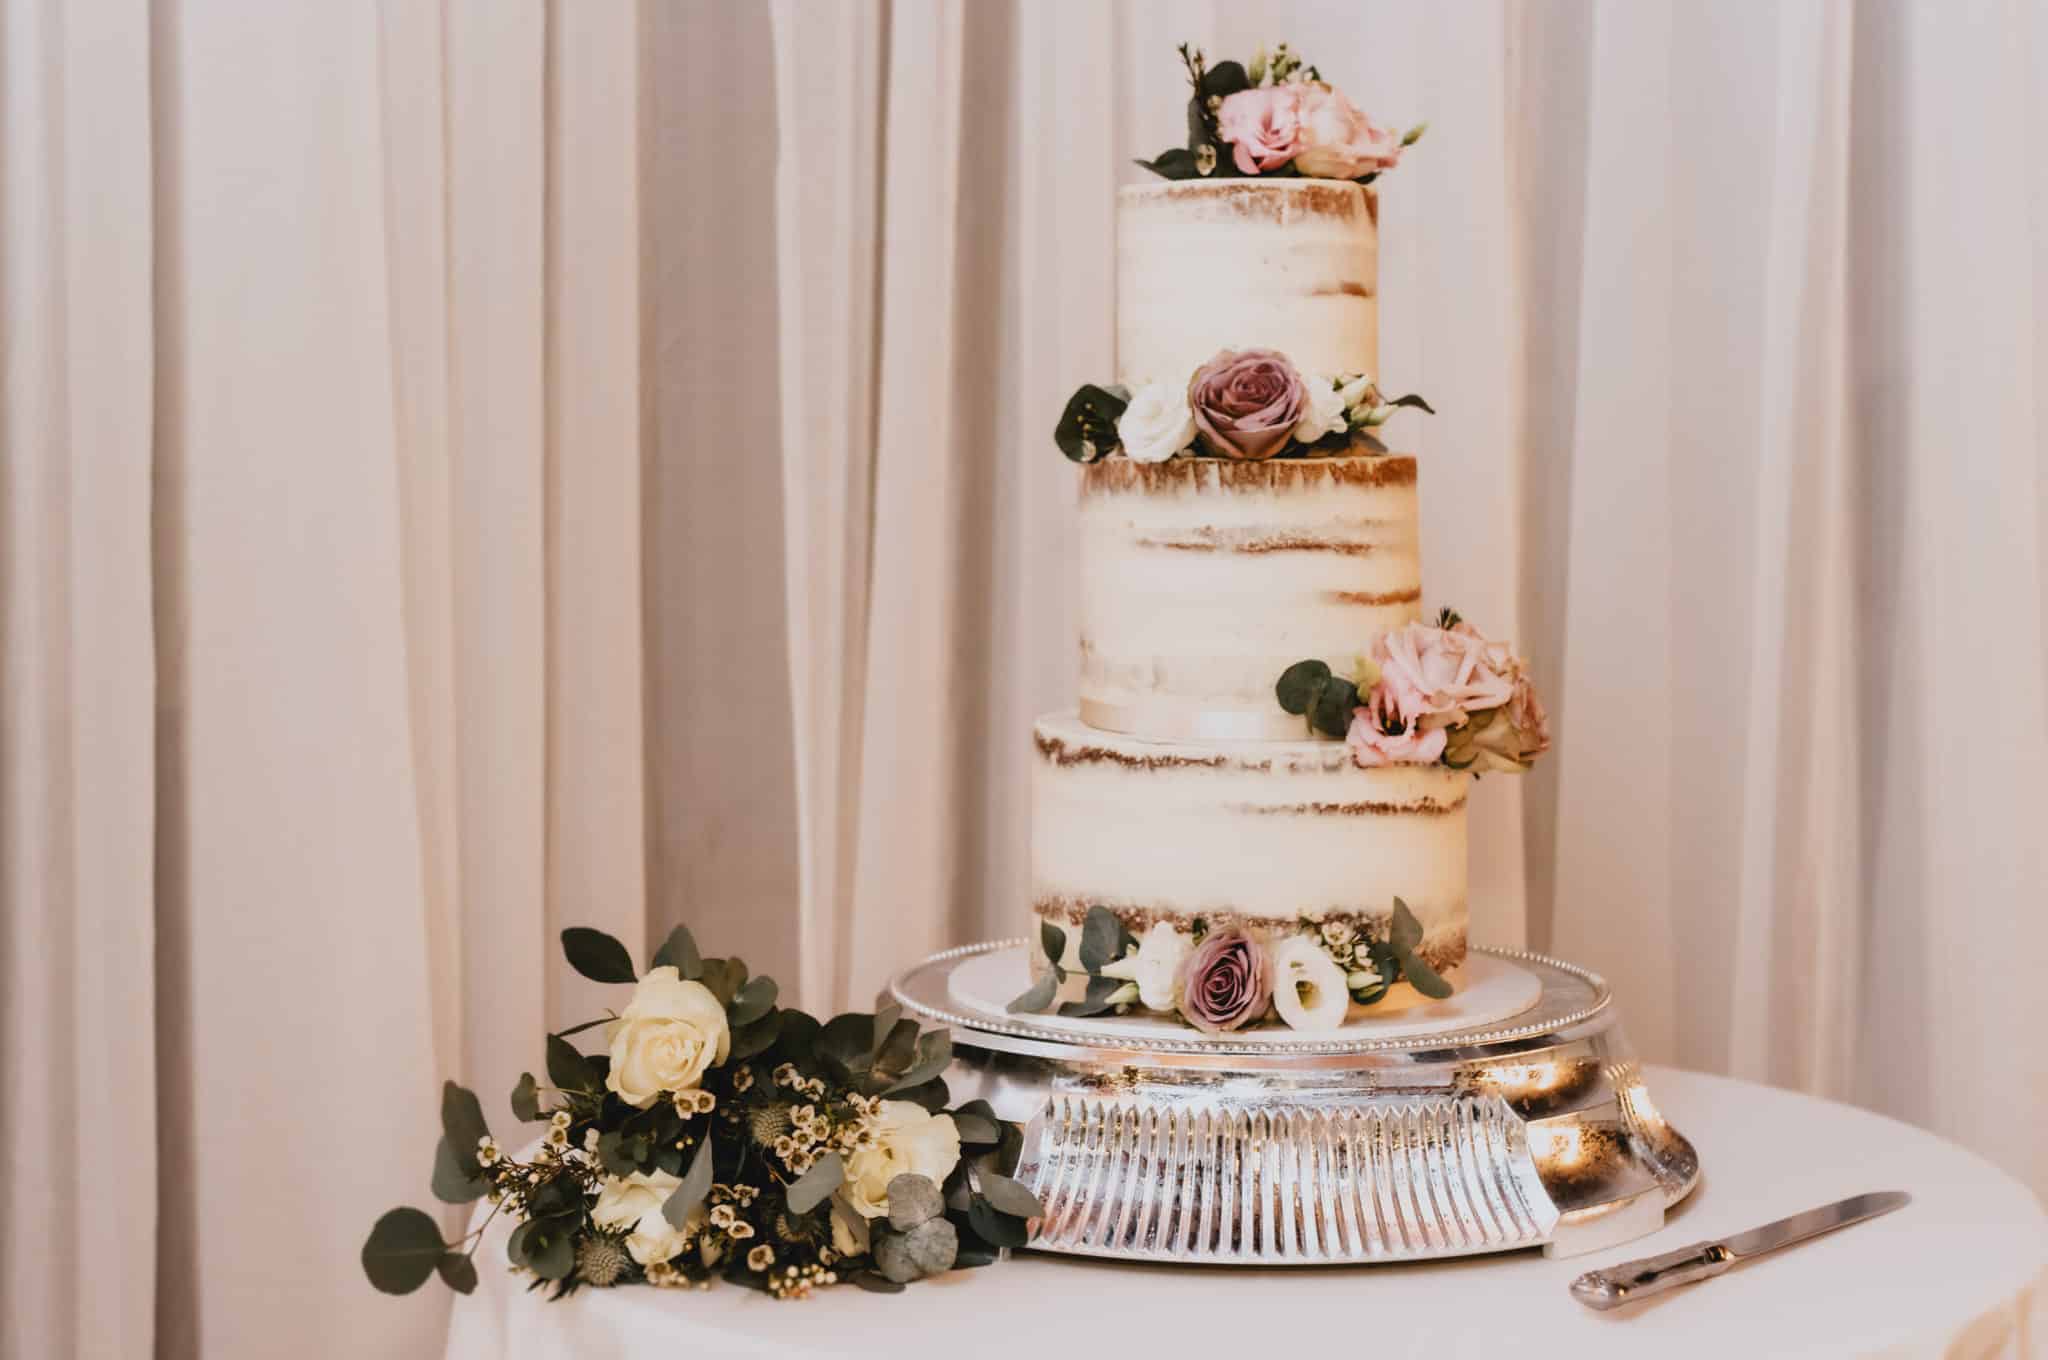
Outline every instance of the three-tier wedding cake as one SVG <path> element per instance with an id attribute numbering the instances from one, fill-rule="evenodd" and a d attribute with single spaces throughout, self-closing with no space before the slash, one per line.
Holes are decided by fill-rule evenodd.
<path id="1" fill-rule="evenodd" d="M 1079 707 L 1035 724 L 1031 897 L 1038 985 L 1018 1006 L 1087 1015 L 1143 1007 L 1215 1031 L 1277 1018 L 1304 1029 L 1359 1019 L 1402 984 L 1439 996 L 1468 951 L 1466 802 L 1477 771 L 1522 769 L 1548 742 L 1522 661 L 1445 610 L 1425 621 L 1419 552 L 1417 459 L 1387 451 L 1378 431 L 1397 406 L 1428 406 L 1379 392 L 1377 178 L 1413 139 L 1384 132 L 1285 52 L 1247 68 L 1190 55 L 1192 148 L 1147 164 L 1169 179 L 1120 190 L 1115 382 L 1080 389 L 1060 422 L 1059 443 L 1080 469 Z"/>

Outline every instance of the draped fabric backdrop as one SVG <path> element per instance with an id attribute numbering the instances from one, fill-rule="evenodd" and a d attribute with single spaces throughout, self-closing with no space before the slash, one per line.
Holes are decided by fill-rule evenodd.
<path id="1" fill-rule="evenodd" d="M 1473 916 L 1481 940 L 1551 949 L 1608 974 L 1645 1055 L 1853 1099 L 1958 1138 L 2046 1191 L 2048 874 L 2038 773 L 2048 766 L 2048 329 L 2048 15 L 2016 4 L 1214 4 L 393 0 L 374 6 L 5 0 L 0 18 L 0 1014 L 9 1088 L 0 1105 L 0 1352 L 182 1358 L 436 1353 L 446 1303 L 371 1297 L 354 1258 L 377 1210 L 424 1199 L 442 1077 L 477 1086 L 494 1117 L 545 1028 L 595 1015 L 608 997 L 557 962 L 554 932 L 580 921 L 646 947 L 683 920 L 822 1009 L 866 1000 L 891 969 L 941 945 L 1016 931 L 1027 873 L 1029 720 L 1072 701 L 1073 478 L 1047 438 L 1064 393 L 1111 367 L 1113 189 L 1181 131 L 1178 40 L 1234 51 L 1286 36 L 1384 119 L 1432 125 L 1382 196 L 1385 377 L 1443 411 L 1397 427 L 1422 461 L 1427 589 L 1532 653 L 1561 742 L 1532 776 L 1486 781 L 1474 801 Z"/>

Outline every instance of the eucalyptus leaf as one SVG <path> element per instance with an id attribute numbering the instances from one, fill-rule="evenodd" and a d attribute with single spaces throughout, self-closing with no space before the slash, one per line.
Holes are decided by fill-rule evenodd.
<path id="1" fill-rule="evenodd" d="M 955 1127 L 964 1146 L 993 1146 L 1000 1140 L 1000 1122 L 986 1100 L 975 1100 L 951 1112 Z"/>
<path id="2" fill-rule="evenodd" d="M 542 1117 L 539 1102 L 538 1084 L 531 1072 L 523 1072 L 519 1082 L 511 1093 L 510 1102 L 515 1118 L 522 1122 L 535 1122 Z"/>
<path id="3" fill-rule="evenodd" d="M 611 1015 L 606 1015 L 571 1026 L 554 1033 L 563 1038 L 570 1037 L 612 1022 L 618 1017 Z"/>
<path id="4" fill-rule="evenodd" d="M 1043 1208 L 1034 1193 L 1021 1182 L 1004 1175 L 985 1171 L 979 1175 L 979 1189 L 983 1197 L 1000 1212 L 1019 1218 L 1028 1219 L 1042 1216 Z"/>
<path id="5" fill-rule="evenodd" d="M 762 975 L 751 979 L 741 986 L 730 1008 L 729 1023 L 735 1027 L 747 1025 L 760 1018 L 773 1008 L 778 996 L 778 986 L 772 978 Z"/>
<path id="6" fill-rule="evenodd" d="M 1419 395 L 1410 393 L 1387 401 L 1383 404 L 1395 407 L 1418 408 L 1429 414 L 1436 414 L 1433 407 Z"/>
<path id="7" fill-rule="evenodd" d="M 561 943 L 568 962 L 579 974 L 601 983 L 629 983 L 637 980 L 629 952 L 617 939 L 601 931 L 586 927 L 571 927 L 561 932 Z"/>
<path id="8" fill-rule="evenodd" d="M 1454 990 L 1449 982 L 1434 970 L 1419 954 L 1410 953 L 1402 956 L 1401 961 L 1403 976 L 1420 994 L 1433 999 L 1443 999 L 1452 995 Z"/>
<path id="9" fill-rule="evenodd" d="M 625 1149 L 625 1134 L 615 1129 L 602 1132 L 597 1145 L 596 1154 L 600 1164 L 608 1174 L 622 1177 L 632 1174 L 639 1169 L 637 1162 Z"/>
<path id="10" fill-rule="evenodd" d="M 943 1214 L 945 1205 L 940 1188 L 925 1176 L 907 1172 L 893 1176 L 885 1190 L 889 1225 L 898 1232 L 909 1232 L 926 1222 Z"/>
<path id="11" fill-rule="evenodd" d="M 478 1275 L 473 1261 L 467 1254 L 451 1251 L 441 1257 L 437 1264 L 437 1269 L 444 1282 L 458 1293 L 465 1295 L 473 1293 L 478 1283 Z"/>
<path id="12" fill-rule="evenodd" d="M 991 1245 L 999 1247 L 1018 1248 L 1026 1245 L 1030 1237 L 1028 1225 L 1023 1218 L 1003 1213 L 992 1205 L 985 1196 L 977 1195 L 970 1201 L 968 1213 L 970 1222 L 976 1234 Z"/>
<path id="13" fill-rule="evenodd" d="M 924 1085 L 942 1074 L 951 1063 L 952 1051 L 950 1031 L 943 1029 L 924 1032 L 917 1040 L 914 1062 L 910 1069 L 885 1089 L 883 1094 L 894 1094 Z"/>
<path id="14" fill-rule="evenodd" d="M 1051 922 L 1041 922 L 1040 941 L 1041 950 L 1049 963 L 1057 970 L 1064 960 L 1066 947 L 1066 933 L 1062 928 Z"/>
<path id="15" fill-rule="evenodd" d="M 1021 994 L 1008 1003 L 1006 1009 L 1010 1013 L 1042 1013 L 1051 1005 L 1058 992 L 1061 980 L 1051 972 L 1047 972 Z"/>
<path id="16" fill-rule="evenodd" d="M 959 1244 L 955 1227 L 942 1217 L 924 1221 L 908 1231 L 875 1232 L 873 1242 L 873 1255 L 878 1269 L 890 1280 L 905 1284 L 950 1270 L 956 1258 Z"/>
<path id="17" fill-rule="evenodd" d="M 1092 974 L 1099 971 L 1103 966 L 1122 957 L 1127 948 L 1136 942 L 1115 914 L 1104 907 L 1098 905 L 1089 907 L 1084 919 L 1079 954 L 1083 967 Z"/>
<path id="18" fill-rule="evenodd" d="M 1162 152 L 1152 160 L 1136 159 L 1135 164 L 1170 181 L 1187 180 L 1201 177 L 1198 163 L 1193 152 L 1183 147 L 1175 147 Z"/>
<path id="19" fill-rule="evenodd" d="M 872 1044 L 874 1051 L 878 1054 L 895 1030 L 902 1017 L 901 1007 L 893 1001 L 885 1001 L 872 1015 Z"/>
<path id="20" fill-rule="evenodd" d="M 1284 671 L 1275 686 L 1276 697 L 1283 711 L 1299 716 L 1305 716 L 1322 684 L 1331 677 L 1331 669 L 1327 663 L 1319 659 L 1307 659 L 1293 664 Z"/>
<path id="21" fill-rule="evenodd" d="M 1393 900 L 1389 937 L 1389 947 L 1397 958 L 1412 953 L 1422 942 L 1424 930 L 1403 899 L 1397 896 Z"/>
<path id="22" fill-rule="evenodd" d="M 823 1026 L 816 1037 L 814 1051 L 819 1060 L 833 1066 L 847 1076 L 865 1074 L 871 1064 L 873 1016 L 857 1013 L 845 1013 L 834 1017 Z"/>
<path id="23" fill-rule="evenodd" d="M 572 1219 L 557 1218 L 545 1220 L 535 1220 L 527 1225 L 535 1230 L 528 1240 L 527 1263 L 536 1275 L 543 1280 L 558 1281 L 566 1278 L 574 1268 L 575 1253 L 574 1234 L 576 1225 Z"/>
<path id="24" fill-rule="evenodd" d="M 863 1271 L 851 1277 L 851 1283 L 865 1291 L 884 1294 L 898 1294 L 903 1292 L 906 1285 L 890 1280 L 876 1271 Z"/>
<path id="25" fill-rule="evenodd" d="M 685 979 L 696 979 L 702 975 L 702 957 L 691 933 L 686 926 L 677 925 L 652 958 L 650 967 L 673 966 L 678 968 L 679 976 Z"/>
<path id="26" fill-rule="evenodd" d="M 448 1248 L 433 1217 L 418 1209 L 407 1207 L 391 1210 L 378 1219 L 365 1242 L 361 1254 L 363 1268 L 373 1286 L 388 1294 L 407 1294 L 420 1287 L 432 1275 Z"/>
<path id="27" fill-rule="evenodd" d="M 885 1032 L 880 1028 L 885 1017 L 877 1016 L 876 1030 L 879 1041 L 875 1046 L 871 1067 L 877 1073 L 894 1076 L 907 1072 L 916 1061 L 919 1027 L 915 1021 L 908 1019 L 896 1019 Z"/>
<path id="28" fill-rule="evenodd" d="M 836 1152 L 828 1152 L 817 1160 L 806 1172 L 788 1185 L 785 1196 L 789 1209 L 796 1214 L 808 1214 L 841 1186 L 844 1180 L 844 1165 L 841 1155 Z"/>
<path id="29" fill-rule="evenodd" d="M 546 1066 L 552 1084 L 563 1090 L 592 1095 L 602 1095 L 603 1083 L 590 1061 L 565 1039 L 551 1034 L 546 1041 Z"/>
<path id="30" fill-rule="evenodd" d="M 736 957 L 728 959 L 707 959 L 703 961 L 700 982 L 715 995 L 721 1006 L 730 1006 L 747 980 L 748 970 L 744 960 Z"/>
<path id="31" fill-rule="evenodd" d="M 753 1022 L 732 1032 L 729 1057 L 733 1062 L 755 1057 L 773 1047 L 781 1035 L 785 1018 L 790 1012 L 772 1010 Z"/>
<path id="32" fill-rule="evenodd" d="M 466 1173 L 473 1175 L 477 1167 L 476 1156 L 479 1143 L 489 1132 L 478 1100 L 474 1093 L 452 1081 L 444 1082 L 441 1106 L 441 1121 L 444 1134 Z"/>
<path id="33" fill-rule="evenodd" d="M 1332 675 L 1323 682 L 1316 695 L 1309 711 L 1309 720 L 1314 729 L 1328 736 L 1341 738 L 1347 735 L 1354 711 L 1359 705 L 1359 695 L 1356 685 L 1347 678 Z"/>
<path id="34" fill-rule="evenodd" d="M 713 1180 L 712 1142 L 708 1134 L 700 1143 L 678 1189 L 662 1205 L 663 1218 L 675 1229 L 682 1231 L 688 1227 L 690 1216 L 707 1199 Z"/>
<path id="35" fill-rule="evenodd" d="M 1086 1017 L 1100 1014 L 1111 1009 L 1115 1003 L 1112 999 L 1125 985 L 1121 980 L 1092 975 L 1088 980 L 1086 992 L 1081 1000 L 1063 1003 L 1059 1008 L 1059 1015 L 1070 1017 Z"/>
<path id="36" fill-rule="evenodd" d="M 904 1088 L 893 1088 L 884 1094 L 916 1105 L 932 1114 L 939 1114 L 945 1110 L 951 1099 L 947 1085 L 942 1077 L 935 1077 L 920 1084 Z"/>
<path id="37" fill-rule="evenodd" d="M 1252 87 L 1248 73 L 1242 64 L 1234 60 L 1225 60 L 1207 68 L 1199 86 L 1199 93 L 1205 97 L 1225 97 Z"/>
<path id="38" fill-rule="evenodd" d="M 437 1143 L 430 1187 L 436 1198 L 444 1203 L 459 1204 L 472 1202 L 483 1195 L 488 1187 L 478 1173 L 474 1150 L 465 1158 L 452 1147 L 448 1137 L 444 1135 Z"/>

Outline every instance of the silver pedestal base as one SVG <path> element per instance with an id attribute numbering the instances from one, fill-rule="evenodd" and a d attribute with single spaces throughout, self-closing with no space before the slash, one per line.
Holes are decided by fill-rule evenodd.
<path id="1" fill-rule="evenodd" d="M 986 1098 L 1001 1117 L 1026 1125 L 1019 1174 L 1046 1207 L 1035 1249 L 1135 1260 L 1228 1264 L 1333 1264 L 1408 1260 L 1540 1247 L 1557 1257 L 1596 1251 L 1651 1233 L 1699 1180 L 1697 1153 L 1658 1113 L 1626 1048 L 1604 980 L 1542 956 L 1484 950 L 1541 978 L 1542 998 L 1532 1009 L 1492 1026 L 1375 1040 L 1370 1020 L 1316 1037 L 1120 1038 L 1117 1021 L 999 1015 L 961 1005 L 947 985 L 951 970 L 972 957 L 1025 945 L 1016 940 L 945 952 L 905 972 L 891 984 L 890 997 L 921 1022 L 951 1027 L 956 1061 L 947 1076 L 956 1100 Z"/>

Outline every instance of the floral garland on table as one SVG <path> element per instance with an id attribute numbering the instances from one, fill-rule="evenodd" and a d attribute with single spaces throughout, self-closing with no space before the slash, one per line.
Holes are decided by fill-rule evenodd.
<path id="1" fill-rule="evenodd" d="M 1139 165 L 1167 179 L 1280 175 L 1352 180 L 1366 185 L 1397 164 L 1403 151 L 1422 137 L 1427 125 L 1418 125 L 1399 135 L 1378 125 L 1323 80 L 1319 71 L 1281 43 L 1269 54 L 1262 46 L 1247 65 L 1228 59 L 1210 67 L 1201 51 L 1183 43 L 1179 49 L 1194 91 L 1187 109 L 1188 142 Z"/>
<path id="2" fill-rule="evenodd" d="M 1521 773 L 1549 748 L 1548 719 L 1524 661 L 1505 644 L 1489 640 L 1451 609 L 1443 609 L 1434 624 L 1411 623 L 1376 637 L 1353 677 L 1337 676 L 1325 661 L 1310 659 L 1290 665 L 1275 685 L 1280 707 L 1305 718 L 1311 733 L 1347 740 L 1358 766 L 1441 763 L 1458 771 Z"/>
<path id="3" fill-rule="evenodd" d="M 1376 938 L 1347 922 L 1300 918 L 1298 932 L 1273 939 L 1263 933 L 1233 928 L 1212 929 L 1198 917 L 1185 933 L 1166 920 L 1155 923 L 1142 939 L 1133 936 L 1113 912 L 1095 905 L 1084 916 L 1077 956 L 1087 983 L 1082 997 L 1056 1006 L 1062 1017 L 1089 1017 L 1143 1010 L 1174 1016 L 1207 1033 L 1226 1033 L 1275 1019 L 1296 1030 L 1323 1033 L 1343 1024 L 1352 1005 L 1371 1006 L 1383 1000 L 1396 982 L 1406 981 L 1427 998 L 1451 996 L 1452 987 L 1419 953 L 1425 931 L 1404 901 L 1395 897 L 1386 938 Z M 1063 964 L 1068 939 L 1062 927 L 1042 921 L 1039 941 L 1047 969 L 1032 987 L 1008 1004 L 1012 1012 L 1050 1012 L 1071 973 Z"/>
<path id="4" fill-rule="evenodd" d="M 547 1036 L 547 1087 L 525 1073 L 510 1096 L 514 1117 L 545 1129 L 528 1159 L 510 1157 L 493 1138 L 474 1093 L 447 1082 L 432 1182 L 435 1198 L 454 1205 L 483 1198 L 518 1221 L 506 1245 L 512 1267 L 558 1299 L 582 1287 L 707 1285 L 720 1278 L 782 1298 L 806 1297 L 817 1286 L 848 1282 L 883 1293 L 953 1268 L 990 1264 L 1006 1248 L 1024 1246 L 1042 1209 L 1031 1191 L 1009 1176 L 1022 1147 L 1022 1134 L 979 1099 L 951 1109 L 943 1073 L 952 1059 L 949 1032 L 921 1029 L 891 1006 L 876 1014 L 844 1013 L 823 1024 L 802 1011 L 777 1007 L 778 986 L 737 959 L 702 958 L 688 930 L 678 927 L 638 978 L 626 947 L 598 930 L 570 929 L 561 938 L 568 960 L 584 977 L 635 987 L 624 1011 Z M 433 1215 L 401 1207 L 379 1218 L 361 1252 L 370 1283 L 386 1293 L 408 1294 L 437 1272 L 457 1292 L 472 1292 L 483 1227 L 447 1243 Z M 569 1037 L 604 1024 L 608 1053 L 586 1056 Z"/>
<path id="5" fill-rule="evenodd" d="M 1399 408 L 1408 407 L 1435 414 L 1427 402 L 1415 393 L 1388 399 L 1366 375 L 1303 376 L 1285 355 L 1270 349 L 1224 350 L 1196 370 L 1188 382 L 1157 381 L 1136 388 L 1083 384 L 1068 401 L 1055 430 L 1055 443 L 1072 462 L 1091 463 L 1119 451 L 1137 463 L 1158 463 L 1181 455 L 1258 462 L 1277 457 L 1308 457 L 1344 451 L 1387 452 L 1374 432 Z"/>

